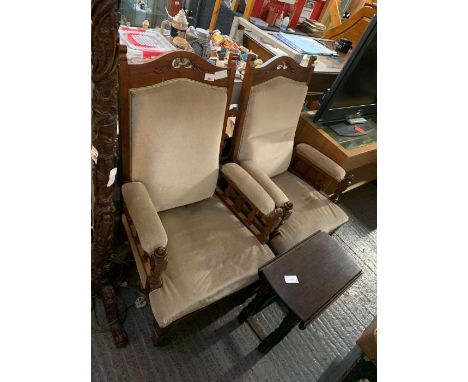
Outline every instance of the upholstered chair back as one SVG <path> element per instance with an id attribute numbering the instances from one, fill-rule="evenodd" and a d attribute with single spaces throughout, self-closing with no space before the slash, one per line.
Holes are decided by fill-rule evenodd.
<path id="1" fill-rule="evenodd" d="M 187 69 L 187 75 L 183 76 L 179 71 L 176 77 L 147 86 L 137 87 L 128 86 L 129 130 L 129 168 L 128 181 L 138 181 L 144 184 L 157 210 L 162 211 L 196 202 L 211 197 L 214 193 L 218 176 L 219 152 L 226 115 L 229 87 L 193 79 L 188 75 L 198 71 L 192 67 Z M 226 72 L 223 78 L 224 85 L 228 79 Z M 208 65 L 216 70 L 221 69 L 204 62 Z"/>
<path id="2" fill-rule="evenodd" d="M 144 183 L 158 211 L 162 211 L 201 200 L 213 196 L 218 176 L 218 169 L 220 142 L 222 135 L 227 92 L 226 88 L 220 88 L 204 84 L 188 79 L 174 79 L 151 87 L 140 89 L 130 89 L 131 125 L 131 180 Z"/>
<path id="3" fill-rule="evenodd" d="M 248 67 L 241 97 L 243 112 L 236 127 L 237 131 L 234 159 L 239 162 L 251 161 L 268 175 L 272 177 L 286 171 L 291 161 L 295 133 L 301 110 L 306 97 L 308 86 L 307 81 L 309 68 L 302 68 L 291 59 L 283 58 L 277 58 L 258 69 Z M 296 73 L 300 73 L 298 78 L 294 78 Z M 286 63 L 280 61 L 286 59 Z M 300 68 L 296 72 L 296 66 Z"/>
<path id="4" fill-rule="evenodd" d="M 245 118 L 239 149 L 239 161 L 252 161 L 268 175 L 272 177 L 287 170 L 291 160 L 293 149 L 293 143 L 297 124 L 307 91 L 307 84 L 283 77 L 278 77 L 252 87 L 250 94 L 250 98 Z"/>

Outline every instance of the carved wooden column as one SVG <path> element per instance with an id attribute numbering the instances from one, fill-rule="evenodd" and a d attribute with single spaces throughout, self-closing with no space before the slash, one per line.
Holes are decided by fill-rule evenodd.
<path id="1" fill-rule="evenodd" d="M 116 296 L 108 276 L 111 261 L 115 208 L 113 201 L 115 182 L 108 187 L 110 171 L 117 166 L 118 72 L 118 62 L 119 54 L 118 33 L 120 0 L 92 0 L 92 80 L 93 84 L 92 105 L 92 143 L 98 153 L 97 162 L 93 163 L 94 209 L 92 268 L 92 285 L 93 293 L 101 298 L 104 304 L 107 318 L 116 346 L 120 347 L 126 345 L 128 341 L 127 335 L 119 322 Z"/>

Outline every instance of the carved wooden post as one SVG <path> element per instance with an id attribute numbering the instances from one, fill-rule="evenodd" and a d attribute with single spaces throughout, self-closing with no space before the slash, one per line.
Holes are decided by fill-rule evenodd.
<path id="1" fill-rule="evenodd" d="M 92 107 L 92 144 L 98 151 L 97 163 L 93 164 L 94 204 L 94 210 L 92 268 L 92 282 L 93 294 L 98 295 L 103 301 L 109 326 L 111 330 L 115 344 L 119 347 L 124 346 L 128 341 L 127 336 L 119 321 L 117 302 L 113 288 L 108 277 L 108 273 L 111 262 L 112 244 L 115 210 L 113 199 L 115 184 L 108 186 L 110 170 L 117 167 L 118 70 L 118 60 L 119 54 L 118 33 L 120 0 L 92 0 L 92 80 L 93 84 Z"/>
<path id="2" fill-rule="evenodd" d="M 354 174 L 350 173 L 347 173 L 345 177 L 338 185 L 333 195 L 329 197 L 329 201 L 330 200 L 334 203 L 338 203 L 339 198 L 344 191 L 349 187 L 354 179 Z"/>

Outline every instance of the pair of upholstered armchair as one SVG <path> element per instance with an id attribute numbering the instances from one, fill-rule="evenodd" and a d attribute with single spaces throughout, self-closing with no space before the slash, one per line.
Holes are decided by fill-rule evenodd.
<path id="1" fill-rule="evenodd" d="M 216 67 L 192 53 L 179 51 L 166 54 L 150 62 L 139 64 L 127 64 L 125 47 L 121 47 L 119 78 L 119 129 L 123 206 L 122 223 L 134 256 L 138 272 L 153 314 L 156 333 L 152 338 L 155 345 L 161 344 L 169 329 L 185 317 L 232 294 L 248 289 L 257 281 L 258 268 L 275 257 L 267 242 L 277 254 L 298 238 L 292 237 L 299 226 L 301 239 L 324 227 L 319 224 L 310 224 L 300 210 L 328 218 L 325 230 L 329 231 L 346 221 L 346 214 L 298 177 L 287 171 L 292 154 L 294 132 L 307 87 L 305 83 L 284 77 L 287 71 L 273 73 L 275 78 L 265 86 L 247 82 L 244 86 L 251 86 L 249 98 L 243 90 L 246 108 L 238 119 L 248 121 L 239 125 L 240 134 L 236 132 L 234 157 L 238 163 L 228 163 L 220 168 L 219 162 L 233 85 L 235 68 L 231 62 L 228 68 Z M 270 88 L 284 100 L 284 116 L 279 110 L 275 112 L 279 119 L 268 123 L 258 122 L 259 115 L 268 111 L 267 101 L 263 97 Z M 310 147 L 296 152 L 296 156 L 307 163 L 310 159 Z M 280 99 L 271 99 L 273 108 L 280 107 Z M 303 70 L 295 63 L 294 70 L 300 69 L 301 79 L 305 78 Z M 274 126 L 274 133 L 267 133 L 267 126 Z M 262 126 L 258 132 L 254 126 L 258 123 Z M 331 223 L 332 214 L 338 218 Z M 335 178 L 341 178 L 341 170 Z M 301 226 L 305 220 L 308 226 Z"/>

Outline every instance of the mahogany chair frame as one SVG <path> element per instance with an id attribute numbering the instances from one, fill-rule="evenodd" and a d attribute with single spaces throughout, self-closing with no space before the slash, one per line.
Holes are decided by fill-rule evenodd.
<path id="1" fill-rule="evenodd" d="M 246 114 L 250 96 L 251 88 L 274 78 L 283 77 L 308 84 L 313 80 L 314 64 L 316 57 L 312 56 L 307 67 L 302 66 L 289 57 L 283 56 L 272 59 L 263 66 L 259 68 L 255 68 L 254 62 L 255 56 L 249 56 L 245 72 L 238 105 L 238 109 L 233 136 L 233 143 L 231 148 L 230 159 L 234 162 L 239 163 L 239 150 L 242 133 L 244 127 Z M 288 171 L 294 174 L 307 182 L 320 192 L 325 189 L 331 184 L 336 184 L 335 192 L 329 198 L 332 202 L 337 203 L 340 196 L 352 182 L 353 174 L 346 174 L 345 178 L 340 182 L 337 181 L 314 164 L 305 160 L 299 156 L 294 151 Z M 292 213 L 293 206 L 293 202 L 288 202 L 279 207 L 284 211 L 280 225 L 282 225 Z"/>
<path id="2" fill-rule="evenodd" d="M 223 130 L 226 125 L 234 81 L 235 69 L 234 62 L 230 62 L 227 68 L 214 66 L 195 54 L 184 51 L 177 51 L 164 54 L 154 60 L 142 63 L 128 64 L 126 54 L 126 46 L 120 45 L 120 54 L 119 77 L 120 82 L 119 93 L 119 102 L 121 177 L 121 184 L 131 182 L 131 136 L 129 90 L 133 88 L 139 88 L 155 85 L 172 79 L 181 78 L 190 79 L 207 85 L 227 88 L 227 98 L 223 123 Z M 228 191 L 219 185 L 216 189 L 216 193 L 236 216 L 240 219 L 262 244 L 266 242 L 274 229 L 278 227 L 281 219 L 282 209 L 277 209 L 267 216 L 263 215 L 245 195 L 226 176 L 221 183 L 227 182 Z M 162 287 L 162 275 L 167 266 L 167 248 L 159 247 L 152 253 L 146 253 L 142 248 L 134 225 L 125 203 L 123 203 L 123 213 L 128 224 L 132 238 L 138 250 L 147 275 L 146 285 L 144 287 L 148 302 L 150 293 L 154 290 Z M 154 319 L 156 336 L 152 337 L 154 345 L 160 345 L 170 328 L 184 317 L 162 329 Z M 226 71 L 228 75 L 211 82 L 204 74 L 213 74 L 222 71 Z M 224 143 L 224 130 L 219 145 L 221 154 Z M 246 218 L 243 211 L 249 211 Z"/>

